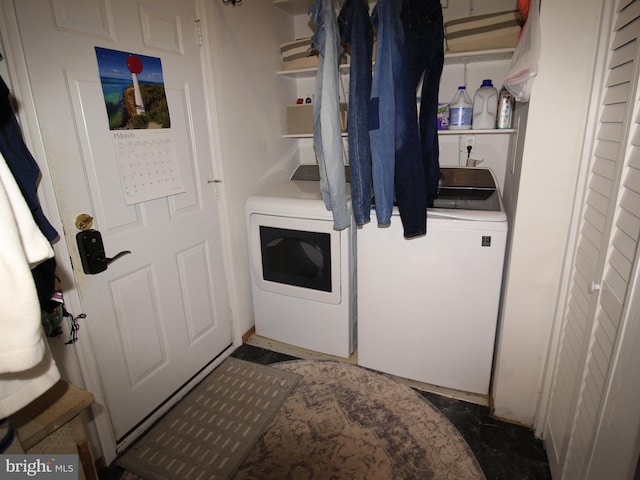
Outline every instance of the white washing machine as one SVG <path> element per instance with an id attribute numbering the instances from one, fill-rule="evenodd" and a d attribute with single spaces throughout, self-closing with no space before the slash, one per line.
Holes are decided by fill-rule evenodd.
<path id="1" fill-rule="evenodd" d="M 421 382 L 473 393 L 487 394 L 489 390 L 508 228 L 507 219 L 495 178 L 488 168 L 441 168 L 441 187 L 433 208 L 428 209 L 427 236 L 406 240 L 403 236 L 402 223 L 395 207 L 390 228 L 377 228 L 375 218 L 357 232 L 358 308 L 358 363 L 363 366 Z"/>
<path id="2" fill-rule="evenodd" d="M 261 336 L 305 349 L 346 358 L 353 354 L 356 334 L 355 265 L 354 257 L 355 239 L 353 225 L 341 231 L 333 229 L 333 214 L 326 209 L 320 192 L 318 165 L 298 165 L 290 180 L 263 194 L 252 195 L 247 201 L 245 208 L 251 265 L 251 279 L 256 333 Z"/>

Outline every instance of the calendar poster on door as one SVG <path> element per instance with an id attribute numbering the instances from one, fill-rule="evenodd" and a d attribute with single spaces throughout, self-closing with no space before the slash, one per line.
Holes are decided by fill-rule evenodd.
<path id="1" fill-rule="evenodd" d="M 126 204 L 129 205 L 185 192 L 174 144 L 171 134 L 171 123 L 165 91 L 161 60 L 159 58 L 96 47 L 99 73 L 114 151 L 118 166 Z"/>

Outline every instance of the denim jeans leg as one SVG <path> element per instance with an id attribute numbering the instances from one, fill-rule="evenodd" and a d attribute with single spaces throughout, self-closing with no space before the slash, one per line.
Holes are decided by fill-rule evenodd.
<path id="1" fill-rule="evenodd" d="M 340 12 L 338 20 L 341 36 L 343 43 L 350 46 L 350 69 L 348 111 L 348 140 L 352 206 L 356 225 L 361 226 L 370 221 L 372 182 L 371 150 L 368 130 L 369 122 L 369 106 L 371 91 L 373 30 L 369 16 L 368 6 L 361 0 L 345 0 Z"/>
<path id="2" fill-rule="evenodd" d="M 316 103 L 314 107 L 314 146 L 321 176 L 320 187 L 326 208 L 333 213 L 334 229 L 341 230 L 351 225 L 351 218 L 346 199 L 346 181 L 343 156 L 344 152 L 341 135 L 338 87 L 339 81 L 338 63 L 341 50 L 336 14 L 332 6 L 331 0 L 317 0 L 312 6 L 309 12 L 316 24 L 316 30 L 312 38 L 312 42 L 319 52 L 319 62 L 316 83 Z"/>
<path id="3" fill-rule="evenodd" d="M 396 0 L 379 0 L 374 9 L 372 17 L 372 23 L 377 26 L 377 51 L 372 86 L 369 121 L 369 132 L 371 144 L 373 185 L 378 226 L 390 226 L 394 200 L 395 139 L 396 121 L 395 108 L 395 81 L 394 58 L 397 54 L 397 32 L 392 24 L 393 11 Z"/>
<path id="4" fill-rule="evenodd" d="M 442 13 L 440 8 L 439 21 L 430 22 L 427 28 L 429 41 L 428 42 L 429 61 L 425 70 L 421 96 L 424 102 L 424 111 L 421 110 L 420 125 L 427 186 L 427 199 L 430 207 L 437 194 L 440 176 L 439 161 L 439 142 L 437 128 L 437 112 L 440 82 L 444 63 L 444 31 L 442 23 Z"/>
<path id="5" fill-rule="evenodd" d="M 404 20 L 411 5 L 411 0 L 405 0 L 402 5 L 402 10 L 397 12 L 397 21 L 402 32 L 400 53 L 397 60 L 398 82 L 396 98 L 397 103 L 396 110 L 397 120 L 396 131 L 396 179 L 395 184 L 397 201 L 405 238 L 412 238 L 424 235 L 426 230 L 427 207 L 425 177 L 418 123 L 416 99 L 415 64 L 414 60 L 416 48 L 411 27 Z"/>
<path id="6" fill-rule="evenodd" d="M 426 209 L 437 193 L 438 183 L 440 173 L 436 119 L 437 115 L 438 91 L 444 58 L 442 19 L 442 8 L 438 0 L 404 0 L 401 13 L 405 39 L 404 47 L 407 57 L 407 74 L 411 92 L 409 96 L 403 97 L 408 103 L 410 98 L 415 96 L 415 90 L 422 78 L 421 101 L 418 144 L 412 141 L 397 158 L 398 162 L 396 169 L 396 194 L 398 198 L 398 206 L 404 227 L 405 237 L 409 238 L 425 234 L 427 229 L 426 221 L 427 215 Z M 414 122 L 415 98 L 413 98 L 414 105 L 405 104 L 408 121 Z M 410 141 L 415 137 L 409 136 Z"/>
<path id="7" fill-rule="evenodd" d="M 415 88 L 422 78 L 420 120 L 419 118 L 422 157 L 423 161 L 427 201 L 428 205 L 432 205 L 437 192 L 440 173 L 439 168 L 439 144 L 437 130 L 437 108 L 440 82 L 444 61 L 444 33 L 442 9 L 439 0 L 404 0 L 402 14 L 409 57 L 409 65 Z"/>

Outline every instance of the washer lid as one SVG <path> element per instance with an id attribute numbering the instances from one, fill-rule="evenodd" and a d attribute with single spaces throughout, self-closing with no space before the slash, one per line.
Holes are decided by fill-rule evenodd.
<path id="1" fill-rule="evenodd" d="M 498 212 L 502 210 L 500 198 L 495 179 L 491 171 L 485 168 L 441 167 L 438 194 L 434 201 L 433 208 L 468 210 L 492 212 Z"/>
<path id="2" fill-rule="evenodd" d="M 440 167 L 440 179 L 439 186 L 447 188 L 467 188 L 490 189 L 497 190 L 497 184 L 491 170 L 487 168 L 477 167 Z"/>

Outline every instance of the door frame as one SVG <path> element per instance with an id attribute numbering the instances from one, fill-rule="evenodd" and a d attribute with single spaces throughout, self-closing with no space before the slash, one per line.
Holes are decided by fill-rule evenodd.
<path id="1" fill-rule="evenodd" d="M 16 12 L 12 0 L 0 0 L 0 39 L 4 52 L 4 64 L 0 69 L 0 73 L 6 73 L 14 97 L 20 100 L 20 107 L 17 115 L 25 141 L 38 162 L 42 175 L 38 193 L 42 207 L 48 219 L 60 234 L 60 239 L 53 246 L 59 270 L 70 275 L 64 279 L 65 289 L 65 302 L 70 312 L 83 312 L 82 301 L 75 287 L 77 283 L 67 242 L 74 240 L 67 237 L 63 227 L 51 173 L 51 167 L 40 131 L 36 107 L 30 84 L 26 59 L 21 43 Z M 102 457 L 106 465 L 110 464 L 125 445 L 117 445 L 111 423 L 97 363 L 89 342 L 83 340 L 81 335 L 80 341 L 74 344 L 80 378 L 68 378 L 72 382 L 76 382 L 94 395 L 95 401 L 91 408 L 94 431 L 89 424 L 90 434 L 95 433 L 98 442 L 92 442 L 97 452 L 96 458 Z M 196 16 L 200 18 L 202 32 L 201 54 L 203 66 L 207 116 L 210 123 L 210 149 L 215 179 L 223 179 L 220 143 L 219 124 L 215 108 L 215 95 L 211 49 L 207 33 L 205 0 L 194 0 Z M 231 313 L 233 346 L 222 353 L 219 358 L 187 383 L 177 395 L 146 419 L 140 428 L 150 425 L 180 399 L 184 394 L 222 362 L 236 348 L 242 344 L 242 339 L 235 333 L 234 304 L 235 298 L 230 288 L 228 300 Z M 221 236 L 225 275 L 229 284 L 234 285 L 234 279 L 231 242 L 228 228 L 222 228 Z M 217 181 L 218 206 L 221 226 L 229 224 L 225 189 Z"/>

